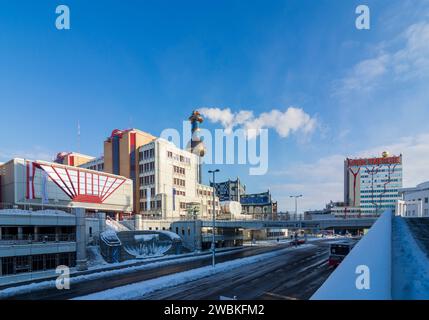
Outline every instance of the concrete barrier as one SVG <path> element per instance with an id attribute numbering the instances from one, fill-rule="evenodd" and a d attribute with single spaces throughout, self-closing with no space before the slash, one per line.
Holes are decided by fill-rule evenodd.
<path id="1" fill-rule="evenodd" d="M 311 300 L 390 300 L 392 297 L 391 293 L 392 283 L 392 246 L 391 242 L 392 226 L 392 213 L 390 209 L 382 214 L 368 232 L 356 245 L 343 261 L 311 298 Z"/>

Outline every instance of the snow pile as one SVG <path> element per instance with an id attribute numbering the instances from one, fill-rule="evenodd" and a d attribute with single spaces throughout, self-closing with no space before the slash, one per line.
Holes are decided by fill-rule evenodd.
<path id="1" fill-rule="evenodd" d="M 159 235 L 155 234 L 145 234 L 141 235 L 134 235 L 134 238 L 136 242 L 142 242 L 153 241 L 157 241 L 159 239 Z"/>
<path id="2" fill-rule="evenodd" d="M 162 234 L 166 235 L 172 239 L 173 240 L 181 240 L 180 236 L 175 233 L 170 231 L 160 230 L 161 231 L 156 231 Z"/>
<path id="3" fill-rule="evenodd" d="M 125 231 L 129 231 L 129 229 L 120 223 L 112 219 L 106 219 L 106 228 L 112 230 L 117 231 L 115 232 Z"/>
<path id="4" fill-rule="evenodd" d="M 121 243 L 121 242 L 117 235 L 116 231 L 115 231 L 111 229 L 107 229 L 107 230 L 101 233 L 100 236 L 101 240 L 108 244 L 115 244 L 120 245 Z"/>
<path id="5" fill-rule="evenodd" d="M 87 249 L 88 263 L 88 267 L 104 265 L 108 265 L 108 262 L 105 261 L 100 252 L 100 250 L 99 246 L 88 246 Z"/>
<path id="6" fill-rule="evenodd" d="M 128 285 L 115 288 L 76 298 L 76 300 L 129 300 L 141 298 L 143 296 L 152 292 L 166 288 L 175 286 L 206 277 L 221 273 L 227 272 L 245 265 L 257 263 L 285 253 L 286 251 L 297 250 L 314 246 L 310 244 L 306 244 L 296 248 L 288 248 L 250 257 L 230 261 L 218 264 L 213 268 L 212 266 L 208 266 L 157 278 Z"/>
<path id="7" fill-rule="evenodd" d="M 393 221 L 393 248 L 392 259 L 393 263 L 392 278 L 392 295 L 394 299 L 408 300 L 411 299 L 429 299 L 429 270 L 428 272 L 429 261 L 427 257 L 418 245 L 404 219 L 400 217 L 395 217 Z"/>

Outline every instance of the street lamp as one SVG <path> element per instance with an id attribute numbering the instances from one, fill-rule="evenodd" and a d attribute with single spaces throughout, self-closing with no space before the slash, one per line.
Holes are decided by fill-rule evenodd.
<path id="1" fill-rule="evenodd" d="M 301 197 L 303 197 L 302 193 L 301 195 L 291 195 L 290 198 L 295 198 L 295 214 L 297 217 L 297 199 Z"/>
<path id="2" fill-rule="evenodd" d="M 215 201 L 216 191 L 215 178 L 215 174 L 221 170 L 217 169 L 215 170 L 209 170 L 208 173 L 212 173 L 213 180 L 213 200 L 212 219 L 212 266 L 215 267 Z"/>

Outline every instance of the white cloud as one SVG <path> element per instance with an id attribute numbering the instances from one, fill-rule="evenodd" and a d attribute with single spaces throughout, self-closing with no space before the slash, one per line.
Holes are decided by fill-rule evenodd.
<path id="1" fill-rule="evenodd" d="M 429 73 L 429 22 L 425 21 L 410 25 L 407 29 L 392 40 L 384 42 L 379 44 L 377 52 L 373 57 L 361 61 L 354 66 L 343 79 L 336 83 L 335 94 L 346 95 L 353 91 L 368 91 L 374 89 L 380 85 L 384 85 L 393 80 L 398 80 L 403 81 L 418 77 L 427 76 Z"/>
<path id="2" fill-rule="evenodd" d="M 35 146 L 25 151 L 23 150 L 10 150 L 6 151 L 0 150 L 0 162 L 5 162 L 10 160 L 14 158 L 24 158 L 33 160 L 52 161 L 55 155 L 55 153 L 44 149 L 38 146 Z"/>
<path id="3" fill-rule="evenodd" d="M 414 186 L 422 182 L 429 180 L 429 167 L 428 163 L 429 155 L 429 133 L 424 133 L 413 137 L 407 136 L 399 139 L 394 143 L 378 146 L 370 149 L 347 155 L 337 154 L 324 157 L 313 163 L 299 163 L 282 172 L 271 172 L 275 175 L 284 175 L 290 183 L 275 185 L 271 187 L 275 197 L 280 201 L 280 207 L 291 210 L 291 202 L 288 198 L 289 194 L 299 193 L 305 195 L 300 201 L 300 206 L 303 210 L 322 208 L 331 200 L 335 201 L 343 199 L 343 192 L 344 174 L 343 167 L 345 157 L 365 157 L 380 156 L 381 152 L 386 151 L 396 155 L 403 154 L 403 186 L 406 187 Z"/>
<path id="4" fill-rule="evenodd" d="M 289 107 L 286 111 L 281 111 L 274 109 L 268 112 L 261 113 L 259 116 L 255 117 L 253 112 L 248 110 L 243 110 L 234 113 L 228 108 L 224 109 L 216 108 L 200 108 L 199 111 L 208 119 L 214 123 L 220 123 L 225 129 L 227 133 L 231 133 L 233 129 L 237 127 L 246 130 L 249 138 L 254 138 L 258 133 L 260 129 L 265 129 L 272 128 L 278 133 L 280 137 L 284 138 L 288 137 L 291 133 L 296 133 L 300 132 L 304 135 L 309 135 L 315 130 L 317 123 L 316 119 L 304 112 L 303 109 L 293 107 Z"/>

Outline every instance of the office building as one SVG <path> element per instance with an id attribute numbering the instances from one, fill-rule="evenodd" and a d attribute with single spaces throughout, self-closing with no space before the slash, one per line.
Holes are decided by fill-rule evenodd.
<path id="1" fill-rule="evenodd" d="M 396 156 L 389 156 L 388 152 L 383 152 L 382 157 L 351 159 L 346 159 L 344 163 L 344 198 L 345 206 L 361 209 L 363 215 L 378 215 L 387 209 L 395 210 L 396 202 L 399 198 L 399 189 L 402 188 L 402 155 Z"/>
<path id="2" fill-rule="evenodd" d="M 241 196 L 245 194 L 246 192 L 246 186 L 242 184 L 238 176 L 236 180 L 230 180 L 222 182 L 216 182 L 215 189 L 216 187 L 216 194 L 219 198 L 220 201 L 235 201 L 240 202 Z M 209 184 L 213 187 L 213 183 Z"/>

